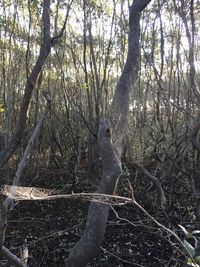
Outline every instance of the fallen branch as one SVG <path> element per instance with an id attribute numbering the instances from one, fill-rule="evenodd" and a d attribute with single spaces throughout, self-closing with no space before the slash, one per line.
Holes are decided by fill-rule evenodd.
<path id="1" fill-rule="evenodd" d="M 87 201 L 99 202 L 100 203 L 116 205 L 124 205 L 132 201 L 131 198 L 114 195 L 99 193 L 87 193 L 59 194 L 59 192 L 58 191 L 41 188 L 31 187 L 23 187 L 4 185 L 1 190 L 1 194 L 15 201 L 41 201 L 46 200 L 67 199 L 81 199 Z"/>

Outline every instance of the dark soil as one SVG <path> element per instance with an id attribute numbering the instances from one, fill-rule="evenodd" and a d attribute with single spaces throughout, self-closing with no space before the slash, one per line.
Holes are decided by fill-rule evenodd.
<path id="1" fill-rule="evenodd" d="M 5 244 L 15 255 L 20 256 L 20 250 L 26 238 L 30 255 L 29 262 L 29 266 L 47 266 L 49 267 L 64 266 L 64 260 L 68 255 L 71 249 L 81 236 L 85 226 L 86 219 L 89 203 L 84 201 L 68 199 L 60 199 L 52 201 L 22 201 L 15 206 L 13 210 L 9 212 L 8 224 Z M 108 221 L 105 239 L 99 256 L 90 263 L 90 266 L 108 267 L 133 266 L 158 267 L 161 266 L 172 267 L 181 266 L 186 261 L 186 257 L 185 253 L 174 237 L 159 227 L 134 205 L 114 206 L 118 216 L 111 210 Z M 127 184 L 127 178 L 129 179 L 133 186 L 136 200 L 157 220 L 167 227 L 173 230 L 182 238 L 184 237 L 182 232 L 178 224 L 182 225 L 189 230 L 199 229 L 198 221 L 195 216 L 194 208 L 195 204 L 187 180 L 182 177 L 172 182 L 170 177 L 163 185 L 168 202 L 165 209 L 158 208 L 156 204 L 156 188 L 145 178 L 141 176 L 135 179 L 134 169 L 129 177 L 121 177 L 117 194 L 131 197 Z M 50 170 L 40 174 L 31 185 L 40 187 L 61 189 L 65 187 L 64 192 L 69 193 L 72 188 L 66 186 L 69 181 L 67 174 L 53 170 Z M 72 189 L 74 192 L 94 192 L 95 188 L 87 183 L 85 178 L 86 174 L 82 173 L 79 185 Z M 26 183 L 28 185 L 33 176 L 29 175 L 30 176 Z"/>

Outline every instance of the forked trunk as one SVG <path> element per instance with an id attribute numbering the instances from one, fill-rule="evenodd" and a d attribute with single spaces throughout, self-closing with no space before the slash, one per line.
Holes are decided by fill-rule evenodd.
<path id="1" fill-rule="evenodd" d="M 98 193 L 107 194 L 113 194 L 117 185 L 117 181 L 121 173 L 121 157 L 122 141 L 126 125 L 129 108 L 129 97 L 130 91 L 136 80 L 139 67 L 138 63 L 140 51 L 139 47 L 140 29 L 140 19 L 141 13 L 145 7 L 149 4 L 151 0 L 134 0 L 130 7 L 129 22 L 129 29 L 128 52 L 127 59 L 122 73 L 117 85 L 115 94 L 111 105 L 109 119 L 103 119 L 99 126 L 98 139 L 103 165 L 103 173 L 100 185 L 97 191 Z M 76 244 L 72 250 L 65 264 L 66 267 L 83 267 L 99 253 L 101 244 L 104 238 L 109 209 L 109 204 L 97 202 L 93 199 L 89 208 L 85 232 L 80 240 Z"/>

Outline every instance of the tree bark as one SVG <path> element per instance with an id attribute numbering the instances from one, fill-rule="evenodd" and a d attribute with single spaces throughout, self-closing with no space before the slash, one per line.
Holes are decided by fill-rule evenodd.
<path id="1" fill-rule="evenodd" d="M 29 106 L 32 94 L 36 81 L 41 70 L 50 52 L 51 48 L 50 25 L 50 0 L 45 0 L 44 2 L 43 13 L 43 42 L 40 51 L 39 56 L 30 74 L 27 78 L 24 94 L 21 105 L 20 110 L 19 118 L 14 132 L 8 143 L 0 153 L 0 168 L 7 161 L 16 149 L 20 142 L 22 138 L 27 119 L 27 113 Z"/>
<path id="2" fill-rule="evenodd" d="M 9 263 L 17 267 L 27 267 L 27 264 L 23 263 L 18 257 L 10 252 L 6 247 L 2 246 L 2 248 L 0 252 L 0 256 L 1 255 L 8 259 Z"/>
<path id="3" fill-rule="evenodd" d="M 200 146 L 199 135 L 200 125 L 200 121 L 199 121 L 191 128 L 190 139 L 192 144 L 195 149 L 200 153 Z"/>
<path id="4" fill-rule="evenodd" d="M 0 194 L 0 254 L 1 254 L 7 258 L 10 262 L 15 264 L 17 266 L 27 266 L 19 259 L 6 248 L 3 246 L 5 238 L 5 234 L 7 223 L 7 215 L 9 208 L 13 204 L 12 199 L 8 197 L 4 200 L 3 199 L 3 195 L 1 191 Z M 20 184 L 20 180 L 22 176 L 22 174 L 26 166 L 27 161 L 29 157 L 31 154 L 33 146 L 42 126 L 44 119 L 45 119 L 50 107 L 51 101 L 50 97 L 45 93 L 43 93 L 46 99 L 47 103 L 44 112 L 42 113 L 40 118 L 36 126 L 27 146 L 21 161 L 19 164 L 17 171 L 13 180 L 13 184 L 14 186 L 18 186 Z"/>
<path id="5" fill-rule="evenodd" d="M 109 119 L 103 119 L 99 126 L 98 140 L 103 166 L 103 173 L 100 185 L 96 192 L 106 194 L 113 194 L 117 185 L 117 181 L 121 173 L 121 159 L 122 141 L 127 122 L 127 118 L 129 109 L 129 96 L 132 85 L 134 85 L 138 74 L 139 66 L 138 62 L 140 53 L 139 43 L 140 35 L 140 19 L 141 13 L 151 0 L 134 0 L 130 7 L 129 16 L 129 27 L 128 52 L 127 59 L 122 73 L 117 85 L 115 93 L 110 110 Z M 100 247 L 104 238 L 108 214 L 110 206 L 107 204 L 97 202 L 93 199 L 89 208 L 85 231 L 81 239 L 76 244 L 70 253 L 65 263 L 65 267 L 80 267 L 84 266 L 97 255 L 100 250 Z"/>
<path id="6" fill-rule="evenodd" d="M 5 232 L 7 224 L 7 211 L 4 205 L 3 200 L 3 196 L 4 195 L 0 194 L 0 252 L 3 245 L 5 238 Z"/>

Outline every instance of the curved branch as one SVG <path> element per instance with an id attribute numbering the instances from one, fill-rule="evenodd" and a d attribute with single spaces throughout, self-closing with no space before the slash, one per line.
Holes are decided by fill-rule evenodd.
<path id="1" fill-rule="evenodd" d="M 166 198 L 162 187 L 160 182 L 158 178 L 154 176 L 146 169 L 142 166 L 134 162 L 133 162 L 149 179 L 153 181 L 153 182 L 156 186 L 158 191 L 158 205 L 161 206 L 166 204 Z"/>

